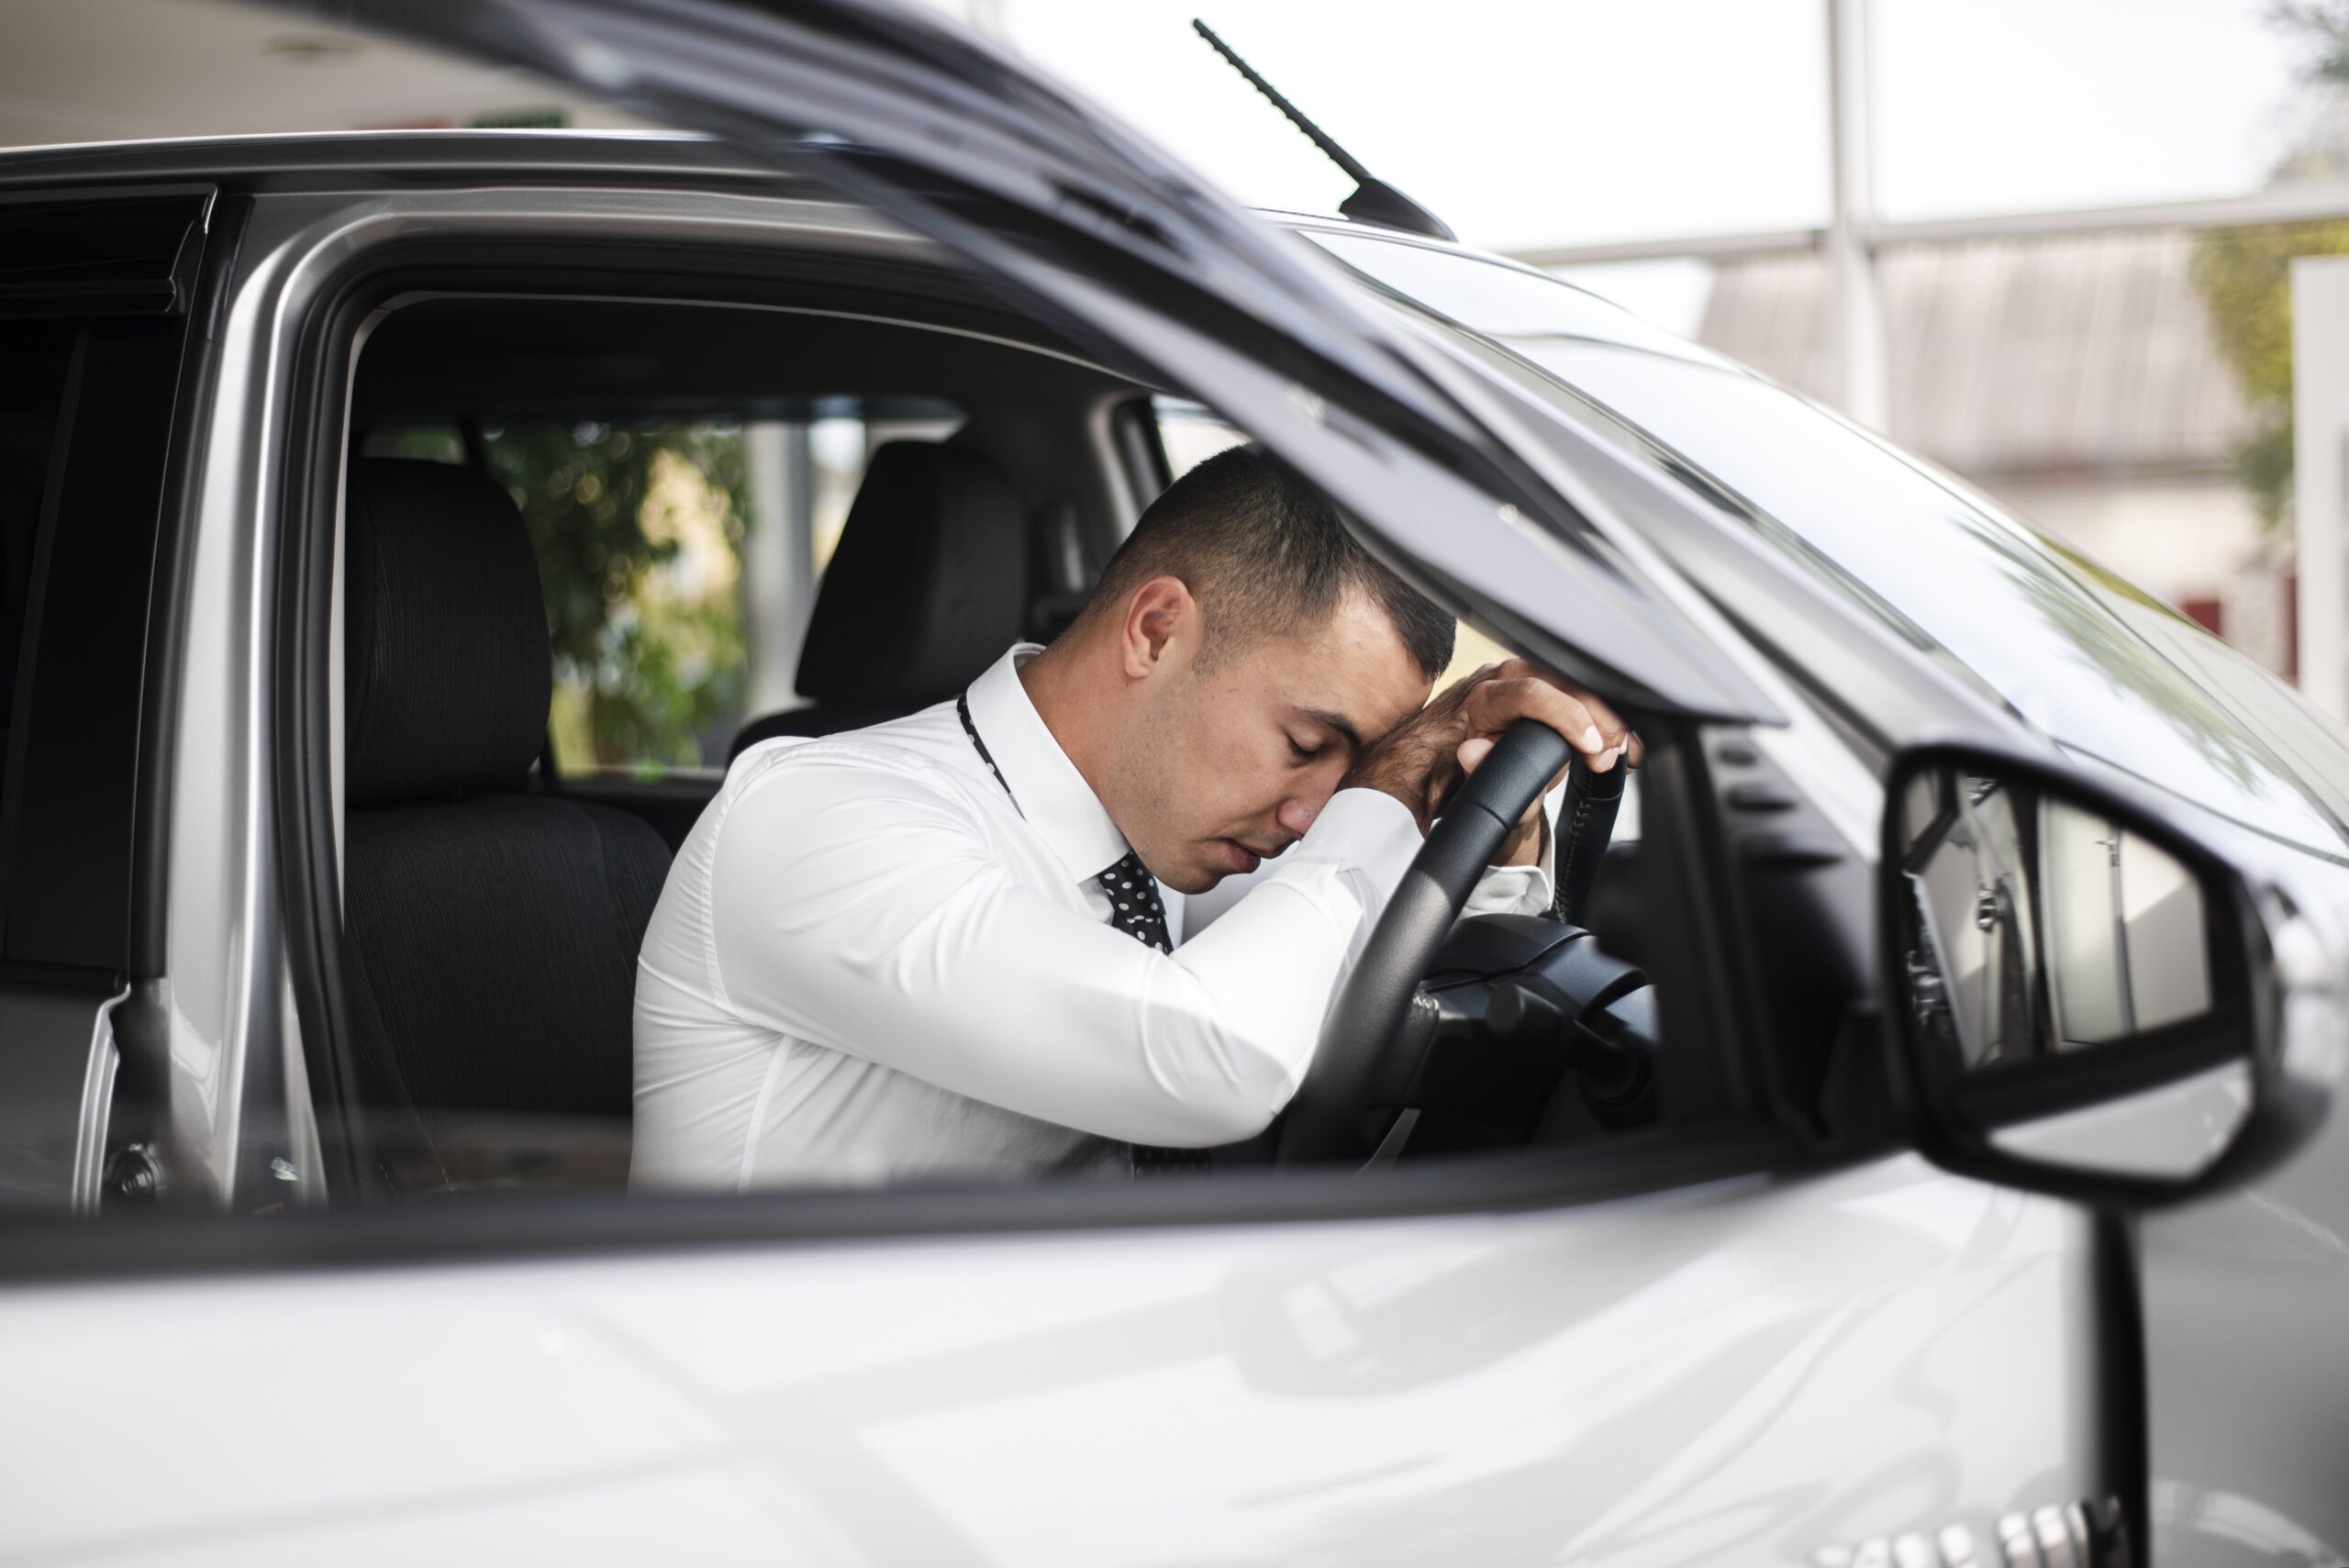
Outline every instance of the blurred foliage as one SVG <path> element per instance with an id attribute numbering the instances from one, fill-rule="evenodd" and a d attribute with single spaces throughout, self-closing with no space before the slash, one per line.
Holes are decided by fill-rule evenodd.
<path id="1" fill-rule="evenodd" d="M 2349 219 L 2210 232 L 2198 239 L 2189 273 L 2209 314 L 2218 350 L 2233 371 L 2255 420 L 2254 429 L 2235 453 L 2236 474 L 2254 497 L 2265 523 L 2274 529 L 2288 518 L 2293 471 L 2292 370 L 2289 265 L 2293 257 L 2349 253 Z"/>
<path id="2" fill-rule="evenodd" d="M 514 425 L 484 432 L 491 465 L 519 505 L 539 559 L 548 609 L 556 691 L 551 726 L 560 769 L 628 766 L 647 773 L 719 760 L 744 703 L 747 670 L 739 583 L 740 552 L 749 510 L 743 433 L 734 425 Z"/>
<path id="3" fill-rule="evenodd" d="M 2302 70 L 2309 80 L 2349 86 L 2349 5 L 2341 0 L 2278 0 L 2269 8 L 2272 21 L 2301 35 L 2312 50 Z"/>
<path id="4" fill-rule="evenodd" d="M 2206 233 L 2198 239 L 2190 276 L 2207 308 L 2220 351 L 2235 373 L 2254 418 L 2254 429 L 2235 453 L 2235 471 L 2271 530 L 2288 523 L 2293 479 L 2292 365 L 2289 263 L 2294 257 L 2349 253 L 2349 220 L 2328 220 Z M 2301 79 L 2315 97 L 2314 114 L 2293 150 L 2280 161 L 2272 177 L 2278 181 L 2339 177 L 2349 172 L 2349 116 L 2344 116 L 2343 88 L 2349 88 L 2349 0 L 2278 0 L 2269 7 L 2270 22 L 2298 37 L 2304 48 Z"/>

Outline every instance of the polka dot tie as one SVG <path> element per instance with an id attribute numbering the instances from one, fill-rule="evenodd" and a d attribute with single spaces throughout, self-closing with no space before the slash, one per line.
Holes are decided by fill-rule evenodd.
<path id="1" fill-rule="evenodd" d="M 1157 884 L 1131 851 L 1095 879 L 1111 901 L 1111 924 L 1162 952 L 1172 952 L 1169 929 Z"/>
<path id="2" fill-rule="evenodd" d="M 1170 934 L 1158 884 L 1131 851 L 1094 879 L 1110 900 L 1112 926 L 1163 953 L 1173 951 Z M 1202 1150 L 1137 1145 L 1131 1146 L 1132 1170 L 1137 1176 L 1206 1170 L 1211 1167 L 1211 1156 Z M 1010 796 L 1010 787 L 974 728 L 966 697 L 957 697 L 958 715 L 977 752 Z"/>

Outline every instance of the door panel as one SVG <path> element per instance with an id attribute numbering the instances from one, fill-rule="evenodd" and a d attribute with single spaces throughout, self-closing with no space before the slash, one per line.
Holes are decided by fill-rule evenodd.
<path id="1" fill-rule="evenodd" d="M 22 1291 L 0 1298 L 0 1373 L 16 1430 L 49 1434 L 0 1468 L 0 1513 L 16 1553 L 162 1562 L 597 1561 L 1167 1563 L 1813 1563 L 1820 1549 L 1961 1524 L 1987 1552 L 1998 1516 L 2090 1496 L 2093 1431 L 2079 1375 L 2091 1318 L 2083 1219 L 2063 1206 L 1958 1181 L 1908 1156 L 1821 1180 L 1734 1184 L 1563 1212 L 1318 1226 L 1241 1227 Z M 103 1362 L 158 1415 L 151 1443 L 122 1444 L 113 1414 L 92 1406 L 85 1369 Z"/>
<path id="2" fill-rule="evenodd" d="M 2217 1568 L 2279 1564 L 2328 1568 L 2349 1556 L 2349 1489 L 2343 1485 L 2343 1454 L 2349 1450 L 2349 1242 L 2342 1232 L 2344 1195 L 2349 1195 L 2349 1139 L 2320 1136 L 2294 1161 L 2248 1190 L 2174 1214 L 2149 1216 L 2141 1226 L 2151 1441 L 2151 1506 L 2155 1561 Z"/>

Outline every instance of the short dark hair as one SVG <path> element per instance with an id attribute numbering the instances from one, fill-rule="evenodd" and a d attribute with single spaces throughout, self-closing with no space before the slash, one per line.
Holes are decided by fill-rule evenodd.
<path id="1" fill-rule="evenodd" d="M 1451 662 L 1456 628 L 1454 619 L 1371 555 L 1347 530 L 1334 505 L 1319 490 L 1256 446 L 1247 444 L 1219 452 L 1184 473 L 1152 504 L 1105 569 L 1086 605 L 1085 618 L 1108 612 L 1151 578 L 1165 575 L 1180 579 L 1201 606 L 1207 626 L 1205 658 L 1218 661 L 1264 638 L 1311 630 L 1333 614 L 1347 588 L 1359 586 L 1381 607 L 1420 671 L 1431 681 Z"/>

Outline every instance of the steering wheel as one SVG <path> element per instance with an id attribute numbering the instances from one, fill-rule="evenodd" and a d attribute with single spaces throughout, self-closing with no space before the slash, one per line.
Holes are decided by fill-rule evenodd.
<path id="1" fill-rule="evenodd" d="M 1455 794 L 1406 873 L 1330 1006 L 1308 1074 L 1285 1112 L 1275 1158 L 1279 1163 L 1365 1160 L 1377 1146 L 1400 1083 L 1409 1073 L 1411 1033 L 1404 1028 L 1419 995 L 1419 984 L 1492 856 L 1559 768 L 1570 761 L 1568 816 L 1563 818 L 1554 860 L 1561 874 L 1560 906 L 1570 921 L 1577 917 L 1613 818 L 1628 762 L 1608 774 L 1596 774 L 1556 730 L 1523 718 L 1514 723 Z M 1600 809 L 1574 809 L 1578 802 L 1595 802 Z"/>

